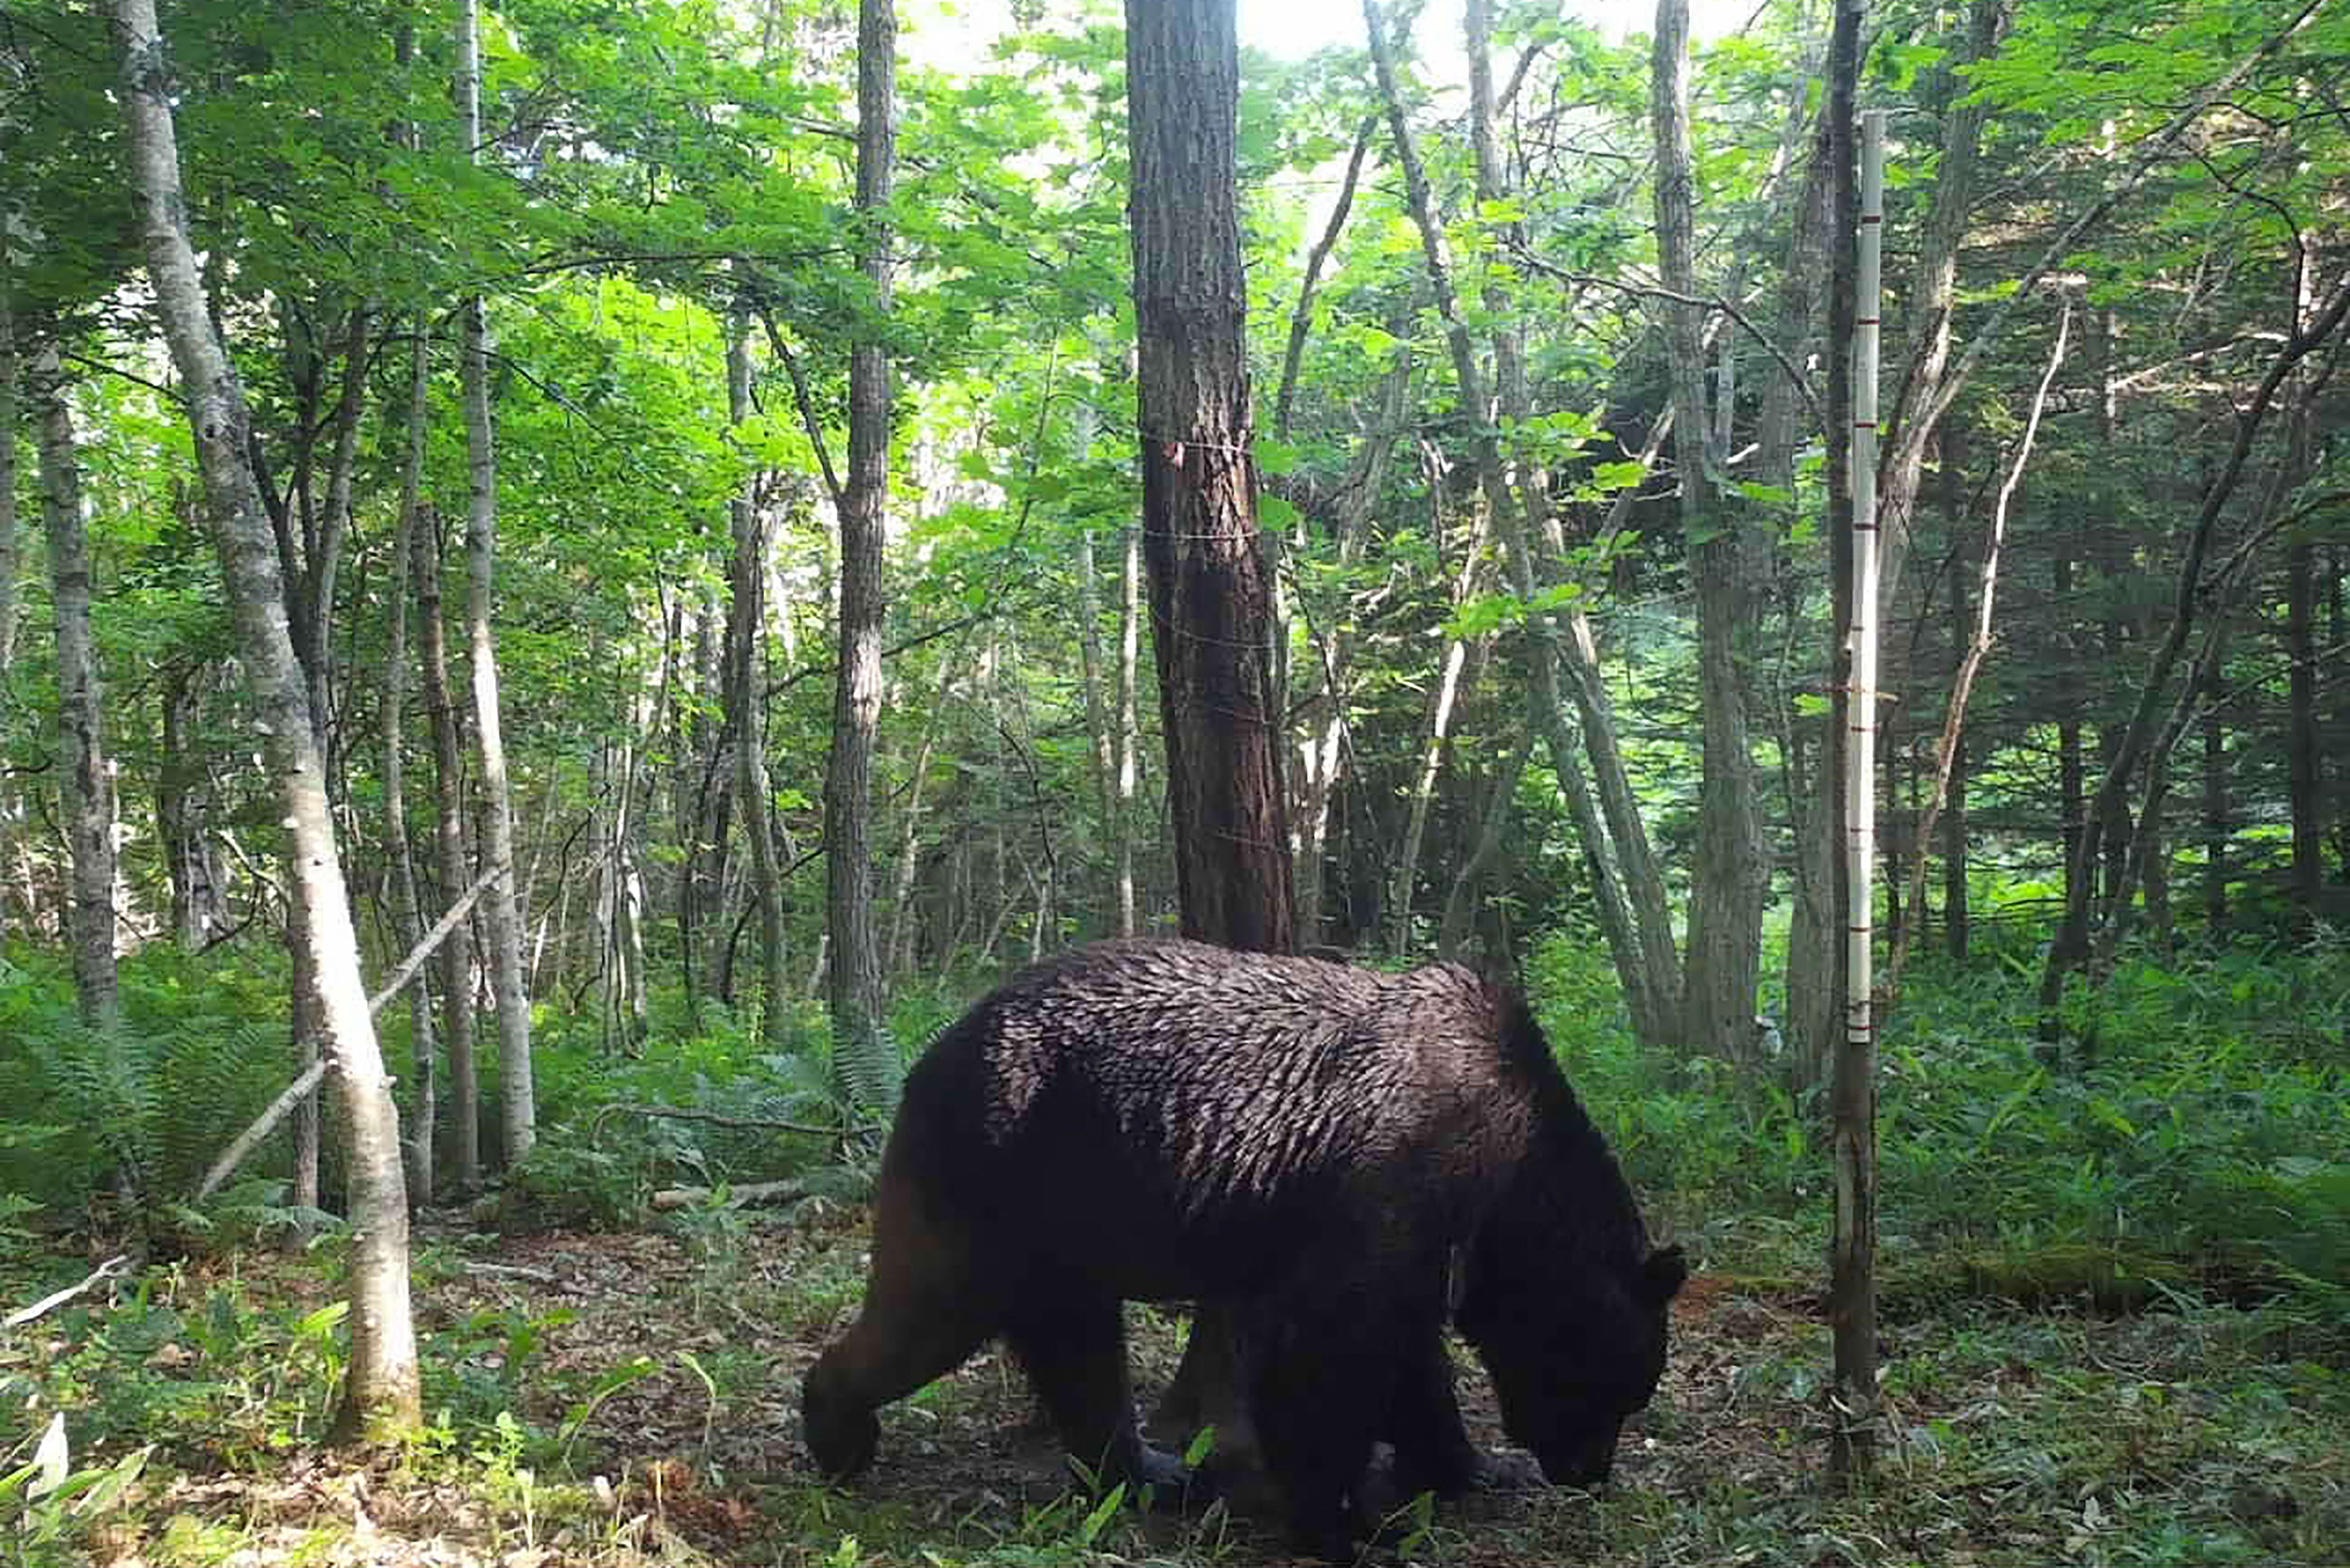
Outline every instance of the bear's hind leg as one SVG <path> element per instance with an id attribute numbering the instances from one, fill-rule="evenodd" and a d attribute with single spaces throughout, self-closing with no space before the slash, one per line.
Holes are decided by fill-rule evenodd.
<path id="1" fill-rule="evenodd" d="M 1331 1303 L 1286 1319 L 1259 1315 L 1243 1334 L 1243 1359 L 1264 1466 L 1284 1494 L 1295 1548 L 1330 1562 L 1352 1562 L 1356 1539 L 1374 1521 L 1349 1520 L 1349 1504 L 1371 1459 L 1376 1426 L 1392 1407 L 1396 1337 L 1386 1316 L 1363 1312 L 1358 1297 L 1348 1307 Z"/>
<path id="2" fill-rule="evenodd" d="M 1145 1442 L 1139 1430 L 1128 1376 L 1121 1303 L 1118 1297 L 1078 1294 L 1048 1299 L 1041 1293 L 1010 1313 L 1003 1333 L 1052 1417 L 1072 1460 L 1091 1469 L 1105 1483 L 1123 1480 L 1131 1488 L 1180 1489 L 1187 1479 L 1179 1460 Z"/>
<path id="3" fill-rule="evenodd" d="M 828 1478 L 844 1479 L 863 1470 L 872 1459 L 879 1431 L 875 1410 L 961 1366 L 1000 1326 L 1000 1302 L 983 1284 L 981 1272 L 970 1266 L 970 1245 L 927 1223 L 915 1198 L 886 1168 L 877 1197 L 873 1251 L 865 1298 L 856 1323 L 816 1361 L 802 1386 L 804 1435 L 816 1465 Z"/>

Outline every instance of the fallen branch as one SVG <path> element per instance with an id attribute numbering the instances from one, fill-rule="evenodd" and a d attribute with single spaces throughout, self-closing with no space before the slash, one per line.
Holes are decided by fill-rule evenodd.
<path id="1" fill-rule="evenodd" d="M 790 1179 L 726 1187 L 726 1207 L 732 1209 L 756 1203 L 789 1201 L 812 1195 L 806 1184 Z M 684 1187 L 655 1190 L 650 1199 L 650 1207 L 657 1210 L 671 1210 L 706 1204 L 719 1189 L 704 1187 Z"/>
<path id="2" fill-rule="evenodd" d="M 299 1103 L 316 1088 L 331 1064 L 322 1055 L 296 1078 L 214 1161 L 193 1195 L 198 1203 L 209 1197 Z M 387 1005 L 465 917 L 497 871 L 484 871 L 418 942 L 387 982 L 369 999 L 368 1007 L 371 1017 Z"/>
<path id="3" fill-rule="evenodd" d="M 549 1272 L 516 1265 L 472 1261 L 461 1261 L 459 1267 L 467 1274 L 518 1278 L 550 1286 L 556 1286 L 562 1282 L 558 1276 Z"/>
<path id="4" fill-rule="evenodd" d="M 591 1148 L 598 1144 L 606 1119 L 616 1115 L 633 1115 L 658 1118 L 691 1120 L 740 1128 L 788 1131 L 826 1137 L 839 1137 L 858 1130 L 856 1127 L 823 1126 L 778 1119 L 733 1116 L 712 1112 L 650 1105 L 614 1103 L 601 1107 L 591 1120 L 588 1139 Z"/>
<path id="5" fill-rule="evenodd" d="M 369 1010 L 371 1016 L 380 1011 L 400 991 L 463 919 L 497 873 L 496 867 L 484 872 L 419 941 L 392 975 L 369 1001 Z"/>
<path id="6" fill-rule="evenodd" d="M 0 1322 L 0 1326 L 14 1327 L 34 1321 L 57 1307 L 85 1293 L 102 1282 L 115 1277 L 127 1270 L 129 1259 L 127 1254 L 118 1254 L 103 1262 L 79 1283 L 58 1291 L 12 1314 Z"/>
<path id="7" fill-rule="evenodd" d="M 314 1062 L 283 1091 L 213 1162 L 194 1193 L 193 1201 L 200 1202 L 211 1196 L 253 1150 L 317 1085 L 328 1068 L 328 1059 L 323 1056 Z"/>

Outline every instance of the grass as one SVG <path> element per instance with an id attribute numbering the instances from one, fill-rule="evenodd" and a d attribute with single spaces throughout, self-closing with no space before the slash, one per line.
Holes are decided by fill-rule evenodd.
<path id="1" fill-rule="evenodd" d="M 817 1484 L 796 1442 L 797 1376 L 844 1317 L 865 1241 L 858 1219 L 836 1210 L 830 1220 L 746 1222 L 727 1259 L 670 1234 L 602 1232 L 437 1243 L 418 1299 L 437 1366 L 432 1437 L 398 1459 L 354 1469 L 311 1449 L 336 1360 L 309 1321 L 334 1289 L 332 1249 L 289 1261 L 273 1252 L 149 1271 L 110 1300 L 78 1303 L 0 1342 L 12 1430 L 64 1409 L 78 1469 L 100 1469 L 152 1443 L 145 1469 L 109 1508 L 68 1518 L 55 1550 L 25 1563 L 292 1565 L 734 1565 L 972 1568 L 1092 1562 L 1252 1568 L 1286 1561 L 1274 1530 L 1221 1511 L 1142 1515 L 1073 1488 L 1017 1375 L 993 1352 L 887 1412 L 880 1461 L 853 1488 Z M 1629 1430 L 1614 1490 L 1478 1499 L 1399 1521 L 1389 1560 L 1464 1568 L 1567 1561 L 1604 1568 L 1691 1563 L 1926 1565 L 2336 1563 L 2350 1535 L 2350 1376 L 2313 1355 L 2293 1321 L 2174 1293 L 2126 1315 L 1949 1297 L 1889 1327 L 1885 1388 L 1891 1428 L 1876 1475 L 1862 1490 L 1835 1492 L 1821 1475 L 1826 1334 L 1808 1296 L 1786 1288 L 1767 1249 L 1711 1257 L 1679 1307 L 1674 1360 L 1656 1406 Z M 1165 1377 L 1180 1347 L 1180 1319 L 1136 1312 L 1136 1360 L 1145 1385 Z M 1499 1438 L 1481 1376 L 1464 1389 L 1482 1441 Z M 637 1355 L 653 1364 L 641 1377 L 614 1378 Z"/>
<path id="2" fill-rule="evenodd" d="M 2072 1021 L 2095 1051 L 2055 1067 L 2033 1050 L 2030 954 L 1988 953 L 1963 973 L 1918 963 L 1883 1039 L 1880 1226 L 1887 1428 L 1874 1476 L 1847 1491 L 1823 1476 L 1827 1336 L 1817 1312 L 1828 1198 L 1814 1109 L 1769 1075 L 1658 1060 L 1625 1034 L 1605 964 L 1559 943 L 1540 950 L 1530 977 L 1555 1044 L 1659 1221 L 1698 1258 L 1660 1397 L 1629 1432 L 1613 1490 L 1482 1498 L 1396 1519 L 1383 1559 L 1457 1568 L 1541 1563 L 1905 1568 L 2341 1563 L 2350 1546 L 2350 943 L 2288 953 L 2248 948 L 2131 961 Z M 355 1466 L 315 1449 L 342 1359 L 336 1240 L 296 1256 L 234 1241 L 254 1226 L 150 1231 L 158 1259 L 0 1339 L 0 1559 L 14 1568 L 963 1568 L 1084 1563 L 1260 1568 L 1285 1562 L 1275 1530 L 1218 1509 L 1145 1514 L 1073 1485 L 1015 1371 L 993 1351 L 885 1413 L 880 1461 L 851 1489 L 816 1483 L 796 1437 L 799 1374 L 857 1309 L 866 1247 L 856 1168 L 819 1168 L 827 1140 L 702 1123 L 596 1118 L 604 1104 L 661 1101 L 751 1117 L 822 1116 L 820 1061 L 757 1057 L 724 1020 L 620 1062 L 550 1030 L 546 1136 L 499 1213 L 537 1234 L 421 1227 L 414 1271 L 432 1429 L 409 1451 Z M 61 1023 L 0 1074 L 21 1104 L 49 1104 L 75 1083 L 121 1100 L 0 1138 L 0 1308 L 31 1302 L 87 1274 L 97 1241 L 42 1230 L 106 1170 L 87 1127 L 138 1120 L 156 1170 L 182 1159 L 171 1108 L 247 1062 L 229 1008 L 183 1017 L 168 1046 L 124 1057 L 115 1078 L 74 1066 L 90 1048 Z M 644 1230 L 644 1195 L 659 1185 L 768 1179 L 797 1161 L 825 1194 L 783 1214 L 703 1205 Z M 1181 1320 L 1138 1308 L 1128 1318 L 1145 1400 L 1180 1353 Z M 0 992 L 0 1023 L 39 1024 L 44 991 Z M 1482 1441 L 1499 1441 L 1490 1396 L 1472 1372 L 1463 1397 Z M 156 1014 L 190 987 L 169 970 L 146 983 Z"/>

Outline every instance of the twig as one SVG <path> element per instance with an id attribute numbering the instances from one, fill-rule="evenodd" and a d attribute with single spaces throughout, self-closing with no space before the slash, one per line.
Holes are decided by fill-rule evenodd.
<path id="1" fill-rule="evenodd" d="M 103 1281 L 112 1278 L 125 1272 L 129 1263 L 128 1254 L 118 1254 L 103 1262 L 79 1283 L 58 1291 L 12 1314 L 0 1323 L 0 1326 L 16 1327 L 33 1321 L 90 1290 Z"/>

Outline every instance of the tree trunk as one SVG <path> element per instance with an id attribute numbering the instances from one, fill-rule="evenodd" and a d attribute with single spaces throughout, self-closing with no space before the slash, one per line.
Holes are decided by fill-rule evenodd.
<path id="1" fill-rule="evenodd" d="M 1236 181 L 1238 63 L 1234 0 L 1128 0 L 1126 30 L 1131 180 L 1128 209 L 1138 343 L 1138 427 L 1143 477 L 1142 548 L 1159 683 L 1172 840 L 1183 934 L 1245 950 L 1293 951 L 1296 936 L 1293 866 L 1282 777 L 1270 577 L 1257 532 Z M 1221 1428 L 1226 1453 L 1251 1454 L 1254 1443 L 1235 1382 L 1231 1324 L 1219 1312 L 1201 1312 L 1158 1420 L 1187 1428 L 1202 1417 Z"/>
<path id="2" fill-rule="evenodd" d="M 78 461 L 62 363 L 55 344 L 43 346 L 33 367 L 33 394 L 39 411 L 42 495 L 55 618 L 58 698 L 59 748 L 65 763 L 59 784 L 70 864 L 67 919 L 78 1015 L 92 1029 L 111 1031 L 120 1021 L 116 961 L 115 854 L 111 765 L 105 744 L 101 678 L 91 623 L 93 583 Z M 0 432 L 13 446 L 15 431 Z"/>
<path id="3" fill-rule="evenodd" d="M 442 562 L 438 517 L 429 504 L 421 507 L 410 565 L 418 607 L 419 649 L 434 756 L 434 864 L 442 898 L 452 901 L 473 881 L 467 857 L 463 809 L 467 790 L 463 760 L 465 751 L 462 713 L 450 679 L 441 585 Z M 470 922 L 458 925 L 444 940 L 436 956 L 442 979 L 442 1030 L 446 1042 L 453 1183 L 461 1193 L 475 1191 L 481 1184 L 479 1083 L 474 1049 L 475 1022 L 473 943 Z"/>
<path id="4" fill-rule="evenodd" d="M 849 354 L 847 463 L 836 500 L 840 533 L 838 657 L 831 748 L 825 787 L 829 992 L 837 1093 L 869 1114 L 886 1113 L 895 1104 L 895 1049 L 886 1033 L 872 913 L 871 771 L 883 693 L 881 636 L 885 610 L 884 524 L 894 420 L 893 373 L 882 328 L 890 304 L 892 278 L 888 213 L 895 179 L 896 22 L 892 0 L 860 0 L 858 10 L 857 192 L 859 264 L 871 293 L 875 317 L 862 325 Z"/>
<path id="5" fill-rule="evenodd" d="M 11 683 L 19 616 L 19 557 L 16 493 L 20 358 L 16 344 L 6 248 L 0 244 L 0 689 L 14 690 Z M 18 850 L 19 815 L 16 791 L 5 779 L 0 779 L 0 869 L 13 864 Z M 28 906 L 20 911 L 24 923 L 15 929 L 32 930 L 34 911 Z M 0 894 L 0 924 L 7 924 L 5 897 Z"/>
<path id="6" fill-rule="evenodd" d="M 750 851 L 752 895 L 758 915 L 762 982 L 762 1039 L 770 1050 L 782 1051 L 788 1042 L 790 1013 L 781 874 L 773 830 L 772 798 L 764 751 L 764 705 L 765 701 L 764 590 L 766 578 L 767 535 L 755 496 L 756 474 L 749 474 L 729 505 L 733 554 L 727 634 L 738 789 L 742 798 L 742 819 Z M 737 315 L 729 321 L 726 358 L 730 425 L 739 425 L 752 414 L 747 320 Z"/>
<path id="7" fill-rule="evenodd" d="M 1843 1026 L 1829 1085 L 1833 1191 L 1828 1315 L 1832 1337 L 1832 1417 L 1828 1459 L 1830 1477 L 1849 1485 L 1874 1467 L 1880 1405 L 1877 1387 L 1876 1127 L 1877 1078 L 1870 939 L 1875 774 L 1873 737 L 1878 708 L 1877 641 L 1879 607 L 1877 472 L 1877 326 L 1880 306 L 1884 111 L 1872 109 L 1858 128 L 1854 119 L 1865 0 L 1837 0 L 1829 75 L 1832 165 L 1839 222 L 1839 274 L 1850 286 L 1836 290 L 1835 327 L 1831 334 L 1830 430 L 1850 433 L 1832 453 L 1832 531 L 1846 539 L 1838 592 L 1835 791 L 1844 854 L 1837 904 L 1846 940 L 1840 968 Z M 1854 152 L 1863 167 L 1855 188 Z"/>
<path id="8" fill-rule="evenodd" d="M 1898 594 L 1908 551 L 1909 527 L 1925 471 L 1924 455 L 1943 415 L 2008 319 L 1998 315 L 1976 337 L 1958 366 L 1948 370 L 1958 254 L 1971 213 L 1987 105 L 1966 101 L 1957 67 L 1995 56 L 2012 0 L 1971 0 L 1962 58 L 1952 59 L 1937 89 L 1944 120 L 1934 189 L 1912 285 L 1907 290 L 1910 319 L 1920 324 L 1900 385 L 1908 389 L 1887 421 L 1893 441 L 1881 462 L 1878 505 L 1880 618 Z M 1815 983 L 1827 971 L 1842 931 L 1816 893 L 1797 898 L 1788 940 L 1787 983 L 1798 1063 L 1831 1060 L 1840 1028 L 1832 993 Z M 1810 888 L 1812 870 L 1827 866 L 1834 839 L 1827 812 L 1809 818 L 1797 851 L 1806 867 L 1802 881 Z M 2035 283 L 2060 253 L 2053 247 L 2029 276 Z"/>
<path id="9" fill-rule="evenodd" d="M 1160 691 L 1179 890 L 1184 934 L 1241 949 L 1289 951 L 1295 944 L 1294 886 L 1269 635 L 1274 591 L 1257 534 L 1236 188 L 1237 47 L 1232 0 L 1128 0 L 1127 39 L 1132 184 L 1129 209 L 1138 338 L 1138 403 L 1143 479 L 1143 545 Z"/>
<path id="10" fill-rule="evenodd" d="M 1664 888 L 1616 742 L 1613 718 L 1587 626 L 1579 610 L 1569 610 L 1565 635 L 1551 614 L 1531 610 L 1527 617 L 1537 717 L 1594 875 L 1594 910 L 1609 941 L 1636 1033 L 1646 1043 L 1665 1044 L 1676 1033 L 1680 972 Z M 1367 33 L 1407 192 L 1451 354 L 1461 403 L 1477 420 L 1472 443 L 1479 481 L 1503 545 L 1514 593 L 1531 606 L 1542 578 L 1530 524 L 1503 464 L 1493 419 L 1496 407 L 1457 302 L 1442 231 L 1399 90 L 1387 20 L 1376 0 L 1363 0 Z M 1562 554 L 1555 516 L 1545 523 L 1551 556 Z M 1570 701 L 1581 719 L 1581 744 L 1565 719 Z M 1587 753 L 1592 777 L 1583 773 Z"/>
<path id="11" fill-rule="evenodd" d="M 245 446 L 250 422 L 241 385 L 205 311 L 195 258 L 186 230 L 167 62 L 151 0 L 118 0 L 115 13 L 124 56 L 122 100 L 148 267 L 170 348 L 185 391 L 212 527 L 286 826 L 286 873 L 295 894 L 294 918 L 312 931 L 322 1035 L 345 1115 L 351 1225 L 349 1366 L 334 1432 L 343 1438 L 385 1438 L 411 1433 L 421 1424 L 419 1373 L 408 1286 L 408 1220 L 394 1103 L 374 1034 L 302 671 L 282 619 L 285 587 Z"/>
<path id="12" fill-rule="evenodd" d="M 384 836 L 390 872 L 392 928 L 403 948 L 413 950 L 426 931 L 406 811 L 405 742 L 409 663 L 409 577 L 425 524 L 421 490 L 429 390 L 426 322 L 421 311 L 414 317 L 408 368 L 408 400 L 398 517 L 388 571 L 382 715 Z M 437 1120 L 437 1047 L 428 965 L 420 965 L 409 989 L 411 1043 L 411 1111 L 405 1141 L 409 1190 L 419 1204 L 429 1203 L 434 1188 Z"/>
<path id="13" fill-rule="evenodd" d="M 1661 303 L 1675 424 L 1679 513 L 1697 602 L 1702 763 L 1685 957 L 1680 1033 L 1684 1045 L 1730 1062 L 1742 1059 L 1752 1038 L 1762 911 L 1769 865 L 1763 852 L 1745 694 L 1752 686 L 1762 563 L 1771 556 L 1755 521 L 1728 503 L 1728 435 L 1710 411 L 1705 379 L 1702 309 L 1684 301 L 1696 298 L 1693 157 L 1690 139 L 1688 0 L 1659 0 L 1653 46 L 1651 111 L 1658 161 L 1655 197 L 1660 282 L 1681 299 Z M 1731 412 L 1725 386 L 1721 424 Z"/>
<path id="14" fill-rule="evenodd" d="M 488 332 L 484 300 L 476 294 L 461 306 L 463 338 L 460 358 L 467 433 L 469 493 L 467 624 L 475 758 L 479 773 L 482 857 L 496 875 L 483 901 L 494 999 L 499 1025 L 501 1106 L 504 1159 L 510 1168 L 528 1157 L 536 1131 L 529 1008 L 524 966 L 522 891 L 517 886 L 512 797 L 502 726 L 498 671 L 493 626 L 496 525 L 495 462 L 488 378 Z M 482 144 L 479 0 L 460 0 L 458 79 L 465 146 L 478 151 Z"/>

